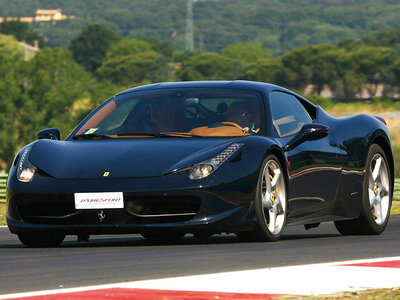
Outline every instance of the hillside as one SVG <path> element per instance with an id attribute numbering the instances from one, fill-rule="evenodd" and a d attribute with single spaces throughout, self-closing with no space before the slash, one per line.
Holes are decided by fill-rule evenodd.
<path id="1" fill-rule="evenodd" d="M 195 22 L 195 48 L 212 51 L 217 51 L 233 43 L 259 42 L 276 54 L 281 54 L 298 46 L 325 43 L 336 43 L 343 38 L 364 36 L 383 28 L 392 27 L 400 30 L 398 19 L 400 12 L 400 2 L 394 0 L 248 0 L 221 0 L 217 1 L 197 1 L 194 8 Z M 105 24 L 126 36 L 151 36 L 161 39 L 172 39 L 175 49 L 183 49 L 185 44 L 186 0 L 97 0 L 93 1 L 73 0 L 64 1 L 58 0 L 0 0 L 0 16 L 33 16 L 37 8 L 48 9 L 61 8 L 64 14 L 74 15 L 75 19 L 53 24 L 35 24 L 36 29 L 46 36 L 50 46 L 68 46 L 71 38 L 76 35 L 85 24 L 96 22 Z"/>

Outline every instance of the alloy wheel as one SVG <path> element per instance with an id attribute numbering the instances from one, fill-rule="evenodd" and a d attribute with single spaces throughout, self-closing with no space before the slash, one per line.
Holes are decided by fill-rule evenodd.
<path id="1" fill-rule="evenodd" d="M 368 195 L 371 213 L 375 221 L 378 225 L 382 225 L 385 221 L 389 212 L 390 200 L 389 191 L 390 187 L 389 186 L 390 182 L 388 169 L 385 161 L 383 157 L 378 153 L 376 153 L 371 161 L 370 167 L 369 178 Z"/>
<path id="2" fill-rule="evenodd" d="M 271 159 L 266 164 L 263 171 L 261 190 L 261 198 L 264 215 L 264 220 L 271 234 L 276 235 L 282 231 L 285 222 L 286 204 L 286 191 L 284 177 L 277 161 Z"/>

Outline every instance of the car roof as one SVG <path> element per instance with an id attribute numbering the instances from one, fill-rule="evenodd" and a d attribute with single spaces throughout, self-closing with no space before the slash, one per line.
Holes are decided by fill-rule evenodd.
<path id="1" fill-rule="evenodd" d="M 316 106 L 311 102 L 305 98 L 300 95 L 280 86 L 268 83 L 262 82 L 239 80 L 235 80 L 231 81 L 195 81 L 173 82 L 166 82 L 150 84 L 132 88 L 122 92 L 116 96 L 120 95 L 133 92 L 149 91 L 154 90 L 164 89 L 183 88 L 216 88 L 245 89 L 257 91 L 262 92 L 281 91 L 289 93 L 296 95 L 310 115 L 315 119 L 316 113 Z"/>
<path id="2" fill-rule="evenodd" d="M 248 81 L 240 80 L 236 80 L 232 81 L 197 81 L 175 82 L 167 82 L 151 84 L 137 87 L 129 89 L 120 93 L 123 94 L 133 92 L 152 90 L 162 89 L 181 88 L 221 88 L 244 89 L 248 89 L 260 91 L 271 90 L 280 90 L 290 92 L 290 91 L 282 87 L 272 84 L 261 82 Z"/>

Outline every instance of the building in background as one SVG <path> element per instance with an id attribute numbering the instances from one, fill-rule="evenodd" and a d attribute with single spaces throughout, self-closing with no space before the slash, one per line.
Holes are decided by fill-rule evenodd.
<path id="1" fill-rule="evenodd" d="M 62 14 L 62 10 L 60 9 L 50 10 L 38 9 L 37 8 L 35 17 L 0 17 L 0 23 L 8 21 L 18 21 L 26 23 L 43 22 L 55 22 L 65 20 L 69 18 L 74 18 L 74 16 L 70 16 L 64 15 Z"/>

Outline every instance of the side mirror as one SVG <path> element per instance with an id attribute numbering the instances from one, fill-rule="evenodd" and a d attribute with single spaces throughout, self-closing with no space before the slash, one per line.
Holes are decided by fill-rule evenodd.
<path id="1" fill-rule="evenodd" d="M 37 135 L 38 139 L 45 139 L 60 140 L 60 133 L 58 129 L 56 128 L 48 128 L 43 130 L 42 130 L 38 132 L 37 131 Z"/>
<path id="2" fill-rule="evenodd" d="M 306 141 L 318 140 L 323 138 L 327 136 L 329 133 L 329 128 L 326 126 L 321 124 L 315 123 L 311 123 L 309 124 L 305 124 L 297 134 L 293 138 L 293 139 L 288 142 L 288 144 L 283 147 L 284 152 L 285 151 L 289 151 L 293 149 L 302 143 Z"/>

